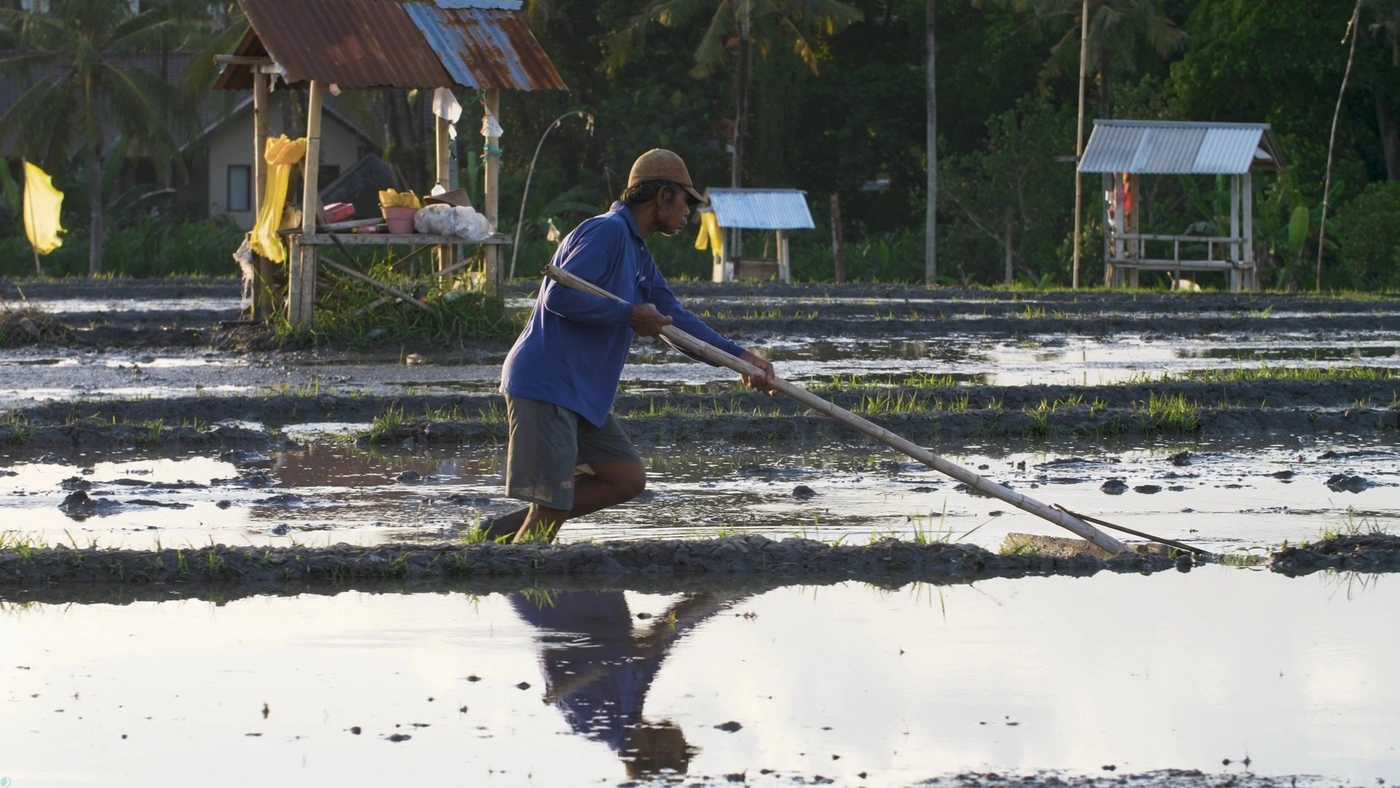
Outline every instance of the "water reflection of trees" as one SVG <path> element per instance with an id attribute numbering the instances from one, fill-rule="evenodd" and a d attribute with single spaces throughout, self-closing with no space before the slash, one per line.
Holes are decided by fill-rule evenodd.
<path id="1" fill-rule="evenodd" d="M 697 749 L 688 744 L 680 727 L 669 719 L 653 719 L 644 714 L 644 700 L 664 661 L 676 644 L 704 621 L 739 602 L 744 594 L 700 593 L 685 596 L 645 625 L 636 626 L 622 591 L 556 591 L 534 588 L 512 595 L 512 605 L 521 618 L 539 628 L 540 663 L 546 684 L 545 701 L 556 705 L 575 732 L 608 745 L 624 763 L 629 778 L 656 775 L 664 772 L 685 773 Z"/>

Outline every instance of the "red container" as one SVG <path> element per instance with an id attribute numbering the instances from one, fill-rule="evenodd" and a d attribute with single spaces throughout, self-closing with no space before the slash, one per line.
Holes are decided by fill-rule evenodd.
<path id="1" fill-rule="evenodd" d="M 417 209 L 406 207 L 380 207 L 390 234 L 414 234 L 414 219 Z"/>
<path id="2" fill-rule="evenodd" d="M 352 203 L 337 202 L 328 204 L 323 207 L 323 211 L 326 223 L 334 223 L 350 219 L 355 214 L 355 207 Z"/>

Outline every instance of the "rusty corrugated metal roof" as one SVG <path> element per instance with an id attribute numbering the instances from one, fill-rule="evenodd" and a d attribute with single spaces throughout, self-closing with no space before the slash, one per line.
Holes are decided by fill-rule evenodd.
<path id="1" fill-rule="evenodd" d="M 814 225 L 803 191 L 788 189 L 727 189 L 711 188 L 706 191 L 720 227 L 728 228 L 772 230 L 813 229 Z"/>
<path id="2" fill-rule="evenodd" d="M 289 85 L 317 79 L 346 88 L 379 88 L 422 89 L 442 87 L 502 88 L 526 90 L 566 87 L 518 11 L 519 5 L 503 0 L 440 0 L 436 3 L 383 0 L 239 0 L 253 28 L 235 51 L 236 55 L 269 56 L 284 70 Z M 215 89 L 238 90 L 251 88 L 250 66 L 230 66 L 215 84 Z"/>
<path id="3" fill-rule="evenodd" d="M 1079 168 L 1081 172 L 1095 173 L 1176 174 L 1242 174 L 1253 169 L 1281 169 L 1284 165 L 1278 146 L 1268 124 L 1210 123 L 1151 121 L 1096 120 L 1093 133 L 1082 157 Z"/>
<path id="4" fill-rule="evenodd" d="M 453 79 L 460 85 L 476 88 L 501 88 L 524 91 L 566 87 L 519 13 L 495 8 L 445 8 L 425 3 L 406 3 L 405 8 Z"/>

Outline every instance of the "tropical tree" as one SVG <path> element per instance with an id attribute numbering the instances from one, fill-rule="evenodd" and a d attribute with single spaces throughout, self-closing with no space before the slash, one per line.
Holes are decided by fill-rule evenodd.
<path id="1" fill-rule="evenodd" d="M 1086 4 L 1088 9 L 1088 60 L 1094 70 L 1097 85 L 1100 118 L 1109 118 L 1111 109 L 1110 80 L 1113 69 L 1129 74 L 1136 73 L 1145 56 L 1152 54 L 1162 58 L 1170 55 L 1182 45 L 1185 35 L 1161 9 L 1159 0 L 1090 0 L 1087 4 L 1080 0 L 981 0 L 1007 5 L 1032 15 L 1029 31 L 1037 37 L 1057 37 L 1043 66 L 1042 77 L 1051 79 L 1079 73 L 1081 22 Z"/>
<path id="2" fill-rule="evenodd" d="M 613 75 L 644 49 L 647 28 L 654 23 L 673 28 L 709 16 L 705 31 L 694 53 L 693 77 L 708 77 L 720 72 L 733 61 L 733 95 L 735 108 L 731 178 L 732 188 L 740 187 L 744 140 L 754 57 L 768 57 L 777 47 L 788 46 L 815 75 L 819 70 L 821 39 L 863 18 L 861 11 L 838 0 L 652 0 L 622 27 L 609 35 L 605 42 L 604 72 Z"/>
<path id="3" fill-rule="evenodd" d="M 101 272 L 106 163 L 118 165 L 126 155 L 147 155 L 168 181 L 172 165 L 179 167 L 177 146 L 170 130 L 174 88 L 158 75 L 135 65 L 132 54 L 159 50 L 162 35 L 172 24 L 163 7 L 136 13 L 130 3 L 108 0 L 50 0 L 47 12 L 0 9 L 0 21 L 8 26 L 20 51 L 0 61 L 0 67 L 29 86 L 0 118 L 0 142 L 13 138 L 20 154 L 55 171 L 67 171 L 73 158 L 85 177 L 90 217 L 89 273 Z"/>

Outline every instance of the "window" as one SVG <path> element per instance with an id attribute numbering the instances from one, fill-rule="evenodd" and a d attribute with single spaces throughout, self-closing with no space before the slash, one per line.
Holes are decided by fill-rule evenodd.
<path id="1" fill-rule="evenodd" d="M 251 212 L 252 170 L 251 165 L 228 165 L 227 208 L 228 212 Z"/>
<path id="2" fill-rule="evenodd" d="M 318 170 L 318 189 L 322 189 L 334 181 L 340 176 L 341 170 L 340 165 L 335 165 L 321 164 Z"/>

